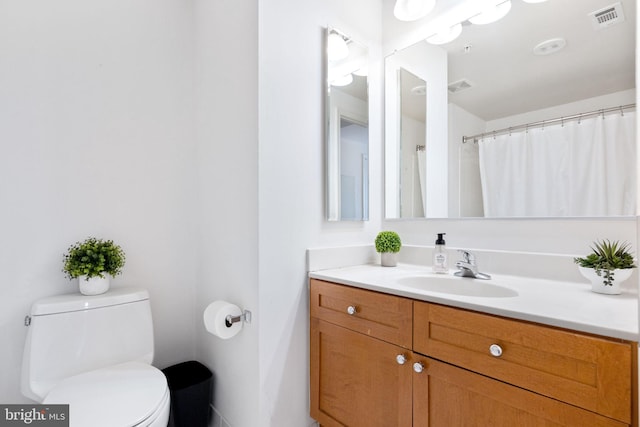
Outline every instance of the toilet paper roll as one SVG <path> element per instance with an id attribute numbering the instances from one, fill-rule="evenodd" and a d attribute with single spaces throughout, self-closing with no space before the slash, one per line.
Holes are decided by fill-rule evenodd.
<path id="1" fill-rule="evenodd" d="M 239 333 L 242 328 L 242 321 L 234 323 L 228 327 L 225 321 L 228 315 L 235 317 L 242 315 L 242 310 L 237 306 L 222 300 L 218 300 L 210 304 L 204 311 L 204 323 L 208 332 L 222 339 L 228 339 Z"/>

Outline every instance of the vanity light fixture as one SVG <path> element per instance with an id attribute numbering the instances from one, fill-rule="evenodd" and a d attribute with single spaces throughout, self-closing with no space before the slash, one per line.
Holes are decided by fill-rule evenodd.
<path id="1" fill-rule="evenodd" d="M 462 23 L 458 23 L 446 28 L 427 38 L 426 41 L 431 44 L 438 45 L 445 44 L 450 42 L 456 39 L 462 32 Z"/>
<path id="2" fill-rule="evenodd" d="M 349 49 L 346 41 L 341 35 L 336 32 L 331 32 L 328 38 L 327 44 L 328 58 L 331 61 L 335 61 L 340 60 L 346 58 L 349 54 Z"/>
<path id="3" fill-rule="evenodd" d="M 364 77 L 368 76 L 368 67 L 369 66 L 365 65 L 360 68 L 352 72 L 354 73 L 351 73 L 357 76 L 361 76 Z"/>
<path id="4" fill-rule="evenodd" d="M 396 0 L 394 8 L 394 15 L 398 20 L 405 21 L 414 21 L 422 18 L 428 14 L 435 6 L 437 0 Z"/>
<path id="5" fill-rule="evenodd" d="M 468 19 L 472 24 L 478 25 L 482 25 L 492 23 L 497 21 L 507 15 L 511 8 L 511 0 L 507 0 L 505 1 L 489 7 L 480 13 Z"/>
<path id="6" fill-rule="evenodd" d="M 330 81 L 330 85 L 333 86 L 339 87 L 346 86 L 350 85 L 353 81 L 353 77 L 351 73 L 345 75 L 337 77 Z"/>

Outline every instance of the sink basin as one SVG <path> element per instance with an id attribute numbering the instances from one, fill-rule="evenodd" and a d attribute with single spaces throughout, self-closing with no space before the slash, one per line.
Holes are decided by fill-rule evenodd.
<path id="1" fill-rule="evenodd" d="M 463 278 L 452 276 L 446 276 L 427 275 L 423 276 L 410 276 L 397 279 L 397 283 L 404 286 L 426 291 L 465 296 L 495 298 L 515 297 L 519 294 L 511 289 L 482 280 L 470 278 Z"/>

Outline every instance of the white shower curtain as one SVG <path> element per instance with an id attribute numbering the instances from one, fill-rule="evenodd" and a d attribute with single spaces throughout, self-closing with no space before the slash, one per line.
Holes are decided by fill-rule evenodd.
<path id="1" fill-rule="evenodd" d="M 418 171 L 418 183 L 420 190 L 422 214 L 423 217 L 427 211 L 426 208 L 426 150 L 418 150 L 416 152 Z"/>
<path id="2" fill-rule="evenodd" d="M 510 134 L 487 137 L 479 142 L 480 154 L 480 167 L 485 217 L 533 216 L 538 217 L 635 215 L 636 170 L 635 111 L 588 118 Z"/>

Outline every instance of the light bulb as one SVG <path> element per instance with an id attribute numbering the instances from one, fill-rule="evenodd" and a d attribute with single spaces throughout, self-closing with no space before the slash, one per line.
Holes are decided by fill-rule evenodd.
<path id="1" fill-rule="evenodd" d="M 347 86 L 353 82 L 353 77 L 351 73 L 345 75 L 337 77 L 330 81 L 330 85 L 339 87 L 343 86 Z"/>
<path id="2" fill-rule="evenodd" d="M 494 6 L 489 7 L 479 14 L 472 17 L 468 20 L 473 24 L 478 25 L 482 25 L 492 23 L 497 21 L 505 16 L 510 11 L 511 7 L 511 2 L 512 1 L 508 0 Z"/>
<path id="3" fill-rule="evenodd" d="M 397 0 L 394 9 L 394 16 L 401 21 L 414 21 L 422 18 L 428 14 L 435 6 L 437 0 Z"/>
<path id="4" fill-rule="evenodd" d="M 346 42 L 343 37 L 333 31 L 328 37 L 327 45 L 328 57 L 329 61 L 334 61 L 346 58 L 349 54 L 349 49 Z"/>
<path id="5" fill-rule="evenodd" d="M 359 76 L 365 77 L 368 76 L 368 67 L 369 66 L 365 65 L 360 68 L 354 71 L 353 72 L 352 74 Z"/>
<path id="6" fill-rule="evenodd" d="M 426 39 L 428 43 L 437 45 L 444 44 L 448 43 L 454 40 L 461 34 L 462 30 L 462 25 L 459 23 L 452 26 L 442 30 Z"/>

